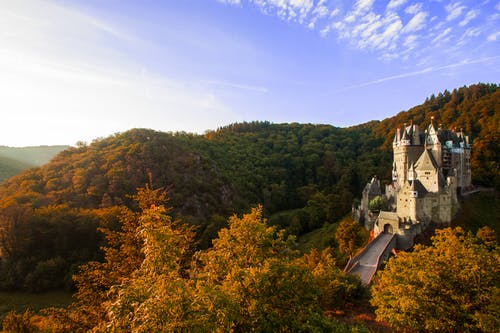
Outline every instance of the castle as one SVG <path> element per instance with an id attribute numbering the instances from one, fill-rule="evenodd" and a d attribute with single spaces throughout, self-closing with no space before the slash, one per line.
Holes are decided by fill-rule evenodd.
<path id="1" fill-rule="evenodd" d="M 360 206 L 353 211 L 355 218 L 369 230 L 374 230 L 375 236 L 383 232 L 396 235 L 397 248 L 405 250 L 413 246 L 414 237 L 419 234 L 428 226 L 431 221 L 437 224 L 449 224 L 459 208 L 458 195 L 463 190 L 471 187 L 471 174 L 470 167 L 471 145 L 468 137 L 464 133 L 437 127 L 432 122 L 423 132 L 418 125 L 412 124 L 397 129 L 393 143 L 393 156 L 392 183 L 386 186 L 384 196 L 381 192 L 380 182 L 375 176 L 365 187 Z M 377 196 L 382 197 L 385 207 L 378 211 L 370 209 L 370 205 Z"/>

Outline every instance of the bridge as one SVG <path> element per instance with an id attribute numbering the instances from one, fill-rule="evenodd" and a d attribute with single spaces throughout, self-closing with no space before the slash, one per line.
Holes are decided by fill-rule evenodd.
<path id="1" fill-rule="evenodd" d="M 396 239 L 394 234 L 385 233 L 381 233 L 369 243 L 365 247 L 362 251 L 350 259 L 345 268 L 344 271 L 349 273 L 358 275 L 364 285 L 369 285 L 371 282 L 378 268 L 388 259 L 390 254 L 396 245 Z"/>

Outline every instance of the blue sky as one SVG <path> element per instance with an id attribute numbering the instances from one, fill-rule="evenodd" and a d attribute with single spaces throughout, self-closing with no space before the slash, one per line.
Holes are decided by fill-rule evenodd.
<path id="1" fill-rule="evenodd" d="M 348 126 L 388 117 L 421 103 L 433 93 L 479 82 L 500 83 L 500 1 L 437 0 L 431 1 L 403 0 L 155 0 L 17 0 L 0 2 L 0 107 L 2 114 L 0 145 L 18 146 L 48 144 L 74 144 L 138 127 L 167 131 L 202 132 L 238 121 L 267 120 L 273 122 L 325 123 L 337 126 Z"/>

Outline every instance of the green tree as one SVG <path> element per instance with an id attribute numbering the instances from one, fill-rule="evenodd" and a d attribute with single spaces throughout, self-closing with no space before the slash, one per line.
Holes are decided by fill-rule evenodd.
<path id="1" fill-rule="evenodd" d="M 431 246 L 427 247 L 417 245 L 412 253 L 401 253 L 396 257 L 390 259 L 384 270 L 377 274 L 372 291 L 373 296 L 371 301 L 378 319 L 386 321 L 397 329 L 411 329 L 416 331 L 437 332 L 472 332 L 480 330 L 487 332 L 498 332 L 500 328 L 500 299 L 499 295 L 500 281 L 498 277 L 500 273 L 500 254 L 498 248 L 489 249 L 470 233 L 466 233 L 460 228 L 448 229 L 437 230 Z"/>
<path id="2" fill-rule="evenodd" d="M 385 210 L 387 207 L 386 203 L 384 201 L 381 196 L 377 196 L 370 201 L 368 206 L 371 211 L 375 211 L 376 212 L 381 210 Z"/>
<path id="3" fill-rule="evenodd" d="M 231 327 L 238 332 L 261 331 L 299 331 L 312 313 L 319 313 L 316 304 L 318 290 L 315 286 L 313 275 L 304 266 L 295 264 L 293 259 L 299 254 L 291 249 L 293 238 L 284 239 L 284 231 L 278 231 L 276 227 L 269 227 L 266 220 L 262 217 L 262 207 L 257 207 L 241 218 L 234 216 L 229 219 L 229 227 L 221 230 L 218 236 L 213 242 L 213 247 L 205 252 L 198 255 L 198 259 L 201 264 L 197 272 L 197 279 L 203 282 L 209 288 L 220 291 L 230 301 L 227 308 L 221 309 L 232 322 Z"/>

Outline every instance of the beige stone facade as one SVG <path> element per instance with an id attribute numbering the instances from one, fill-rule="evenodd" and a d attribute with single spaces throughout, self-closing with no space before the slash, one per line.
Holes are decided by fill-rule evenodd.
<path id="1" fill-rule="evenodd" d="M 462 190 L 471 187 L 470 158 L 470 152 L 471 148 L 468 137 L 462 133 L 435 127 L 432 121 L 425 131 L 421 131 L 417 125 L 412 124 L 397 130 L 393 143 L 394 158 L 392 176 L 394 182 L 386 187 L 385 198 L 391 211 L 381 211 L 373 226 L 376 235 L 382 232 L 397 234 L 398 248 L 407 249 L 413 246 L 413 238 L 423 231 L 431 221 L 440 224 L 449 224 L 460 206 L 456 195 Z"/>

